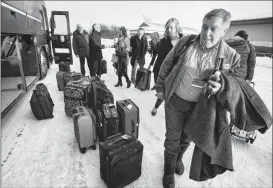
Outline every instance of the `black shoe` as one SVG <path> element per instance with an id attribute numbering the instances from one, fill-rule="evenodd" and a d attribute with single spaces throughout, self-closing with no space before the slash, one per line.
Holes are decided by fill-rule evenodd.
<path id="1" fill-rule="evenodd" d="M 164 173 L 162 183 L 164 188 L 173 188 L 175 187 L 175 183 L 174 174 L 168 174 Z"/>
<path id="2" fill-rule="evenodd" d="M 128 81 L 127 84 L 127 88 L 130 88 L 131 84 L 131 81 Z"/>
<path id="3" fill-rule="evenodd" d="M 184 165 L 182 161 L 180 160 L 181 161 L 177 161 L 176 166 L 175 173 L 179 175 L 183 175 L 184 171 Z"/>
<path id="4" fill-rule="evenodd" d="M 153 88 L 150 90 L 155 90 L 156 89 L 154 85 Z"/>
<path id="5" fill-rule="evenodd" d="M 156 115 L 157 111 L 156 107 L 155 109 L 154 107 L 151 112 L 151 115 L 154 116 Z"/>
<path id="6" fill-rule="evenodd" d="M 122 83 L 120 82 L 119 82 L 115 85 L 113 86 L 118 87 L 120 87 L 118 86 L 122 87 Z"/>

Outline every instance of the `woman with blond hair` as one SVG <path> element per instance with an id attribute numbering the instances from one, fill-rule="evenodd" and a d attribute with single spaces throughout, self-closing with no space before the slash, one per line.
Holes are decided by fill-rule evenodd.
<path id="1" fill-rule="evenodd" d="M 181 32 L 179 21 L 175 18 L 171 18 L 166 22 L 165 27 L 164 38 L 161 39 L 158 45 L 158 53 L 157 58 L 154 65 L 153 70 L 155 82 L 156 83 L 159 71 L 162 64 L 164 60 L 167 55 L 175 45 L 180 39 L 183 35 L 179 32 Z M 151 113 L 154 117 L 155 114 L 156 116 L 157 110 L 162 103 L 164 101 L 158 98 L 157 99 L 154 108 L 153 108 Z"/>
<path id="2" fill-rule="evenodd" d="M 122 86 L 122 76 L 124 76 L 126 80 L 127 84 L 127 88 L 129 88 L 131 86 L 131 82 L 129 79 L 127 72 L 127 68 L 129 60 L 130 41 L 127 35 L 127 31 L 125 27 L 123 25 L 120 29 L 119 33 L 119 37 L 116 44 L 114 45 L 116 54 L 118 57 L 117 70 L 118 78 L 118 82 L 115 86 L 115 87 Z"/>

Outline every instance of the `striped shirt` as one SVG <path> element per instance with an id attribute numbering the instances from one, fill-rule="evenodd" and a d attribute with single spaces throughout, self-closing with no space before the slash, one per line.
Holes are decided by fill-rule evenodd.
<path id="1" fill-rule="evenodd" d="M 210 72 L 214 69 L 215 69 L 217 54 L 219 46 L 219 41 L 213 48 L 208 51 L 202 46 L 200 41 L 193 44 L 193 51 L 190 57 L 188 63 L 187 61 L 184 67 L 184 71 L 182 71 L 182 76 L 181 80 L 176 89 L 175 93 L 181 98 L 187 101 L 194 102 L 198 102 L 199 97 L 205 86 L 205 84 L 204 80 L 209 77 Z"/>

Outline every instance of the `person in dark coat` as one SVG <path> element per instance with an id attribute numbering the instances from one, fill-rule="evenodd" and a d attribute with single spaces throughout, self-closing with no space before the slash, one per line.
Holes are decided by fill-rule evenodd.
<path id="1" fill-rule="evenodd" d="M 83 33 L 83 26 L 79 24 L 78 23 L 77 28 L 73 33 L 73 50 L 76 57 L 79 57 L 80 61 L 80 66 L 82 75 L 85 76 L 86 71 L 85 70 L 85 59 L 87 59 L 87 63 L 89 68 L 90 73 L 92 68 L 90 65 L 88 59 L 89 53 L 89 49 L 88 44 Z"/>
<path id="2" fill-rule="evenodd" d="M 149 70 L 153 65 L 155 61 L 158 54 L 158 49 L 159 43 L 161 39 L 158 32 L 153 32 L 155 33 L 151 33 L 151 39 L 150 43 L 151 49 L 152 58 L 150 63 L 148 67 Z M 154 73 L 154 83 L 156 82 L 156 78 Z M 150 90 L 154 90 L 156 88 L 154 87 Z"/>
<path id="3" fill-rule="evenodd" d="M 129 88 L 131 86 L 131 82 L 127 74 L 127 68 L 129 60 L 129 53 L 128 55 L 130 48 L 130 41 L 127 35 L 127 32 L 125 27 L 123 25 L 120 29 L 119 37 L 117 42 L 115 45 L 115 50 L 116 54 L 118 57 L 117 69 L 118 77 L 118 82 L 115 86 L 115 87 L 122 86 L 122 76 L 124 76 L 126 80 L 127 84 L 127 88 Z"/>
<path id="4" fill-rule="evenodd" d="M 103 58 L 102 51 L 106 46 L 101 44 L 101 28 L 100 24 L 93 24 L 92 28 L 92 32 L 89 39 L 89 60 L 91 65 L 92 63 L 92 68 L 91 77 L 97 76 L 99 79 L 101 75 L 101 61 Z"/>
<path id="5" fill-rule="evenodd" d="M 182 160 L 184 154 L 191 142 L 184 130 L 185 126 L 205 88 L 211 87 L 212 99 L 217 95 L 221 87 L 221 79 L 218 83 L 209 78 L 214 75 L 215 69 L 219 69 L 228 73 L 237 73 L 240 66 L 240 55 L 222 40 L 230 25 L 231 16 L 230 13 L 223 9 L 214 9 L 205 15 L 202 22 L 202 29 L 200 34 L 190 41 L 190 44 L 186 50 L 183 50 L 187 41 L 191 36 L 183 36 L 171 50 L 164 60 L 160 68 L 156 84 L 156 96 L 165 101 L 165 114 L 166 130 L 164 146 L 165 147 L 164 156 L 164 173 L 162 183 L 164 188 L 174 188 L 175 184 L 174 173 L 181 175 L 184 173 L 184 166 Z M 201 117 L 206 117 L 206 114 L 202 114 Z"/>
<path id="6" fill-rule="evenodd" d="M 159 71 L 162 64 L 164 60 L 173 47 L 183 35 L 179 32 L 181 32 L 179 21 L 175 18 L 172 18 L 168 20 L 165 25 L 165 29 L 164 38 L 161 39 L 158 46 L 158 53 L 157 58 L 155 64 L 153 68 L 154 78 L 154 82 L 156 83 Z M 151 113 L 154 117 L 155 114 L 156 116 L 157 110 L 162 103 L 164 101 L 159 98 L 157 98 L 154 108 L 153 108 Z M 151 65 L 147 68 L 150 69 L 150 66 L 153 65 L 153 64 L 152 60 L 150 64 Z"/>
<path id="7" fill-rule="evenodd" d="M 235 35 L 235 36 L 227 40 L 226 39 L 227 44 L 233 48 L 240 54 L 241 58 L 239 73 L 239 76 L 244 79 L 245 79 L 250 85 L 253 78 L 256 61 L 256 54 L 255 47 L 250 43 L 248 34 L 243 30 L 239 30 Z"/>
<path id="8" fill-rule="evenodd" d="M 136 75 L 137 65 L 139 65 L 139 67 L 143 68 L 145 64 L 145 56 L 147 52 L 148 46 L 147 38 L 144 34 L 145 32 L 143 28 L 139 28 L 137 34 L 131 37 L 130 39 L 131 53 L 132 55 L 131 60 L 132 70 L 131 75 L 131 79 L 132 83 L 135 83 L 135 79 Z"/>

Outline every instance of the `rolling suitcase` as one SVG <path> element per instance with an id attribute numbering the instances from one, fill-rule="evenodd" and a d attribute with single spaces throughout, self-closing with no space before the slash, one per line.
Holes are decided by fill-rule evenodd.
<path id="1" fill-rule="evenodd" d="M 31 109 L 35 117 L 39 120 L 53 118 L 53 110 L 54 104 L 48 91 L 46 86 L 45 85 L 41 83 L 42 84 L 38 84 L 33 91 L 30 102 Z"/>
<path id="2" fill-rule="evenodd" d="M 78 106 L 87 106 L 87 105 L 89 102 L 89 98 L 88 89 L 92 80 L 93 79 L 88 77 L 84 77 L 77 81 L 69 81 L 65 87 L 64 90 L 64 98 L 65 108 L 65 112 L 68 116 L 72 116 L 73 114 L 73 110 Z"/>
<path id="3" fill-rule="evenodd" d="M 81 73 L 73 72 L 68 72 L 58 71 L 56 74 L 57 84 L 59 91 L 63 91 L 65 86 L 66 86 L 67 82 L 73 80 L 75 81 L 80 79 L 82 78 L 82 74 Z"/>
<path id="4" fill-rule="evenodd" d="M 123 134 L 133 135 L 136 139 L 138 139 L 139 129 L 140 118 L 139 117 L 139 109 L 137 105 L 131 100 L 129 99 L 124 100 L 116 101 L 116 106 L 119 117 L 119 132 Z"/>
<path id="5" fill-rule="evenodd" d="M 69 81 L 76 81 L 82 78 L 84 76 L 80 73 L 76 72 L 72 71 L 74 72 L 65 72 L 64 75 L 64 82 L 65 86 Z"/>
<path id="6" fill-rule="evenodd" d="M 98 137 L 100 141 L 101 142 L 108 139 L 110 137 L 114 135 L 118 134 L 119 121 L 119 117 L 114 104 L 103 104 L 102 107 L 102 109 L 97 111 L 98 115 L 98 120 L 99 124 L 98 129 Z"/>
<path id="7" fill-rule="evenodd" d="M 230 134 L 234 136 L 245 140 L 247 144 L 249 141 L 252 145 L 257 137 L 257 133 L 256 131 L 252 131 L 248 132 L 243 130 L 241 130 L 235 126 L 234 125 L 230 125 Z"/>
<path id="8" fill-rule="evenodd" d="M 119 188 L 128 185 L 139 178 L 141 175 L 141 171 L 143 151 L 143 146 L 141 142 L 137 140 L 132 136 L 128 135 L 118 135 L 114 137 L 99 144 L 100 164 L 100 175 L 109 188 Z"/>
<path id="9" fill-rule="evenodd" d="M 95 117 L 92 111 L 89 109 L 83 106 L 79 106 L 74 109 L 73 114 L 74 131 L 76 139 L 77 139 L 78 145 L 81 153 L 85 153 L 87 148 L 91 147 L 94 151 L 96 148 L 96 143 L 95 143 L 97 135 L 96 134 L 96 122 Z"/>
<path id="10" fill-rule="evenodd" d="M 102 65 L 102 70 L 101 74 L 107 74 L 107 62 L 104 60 L 101 61 Z"/>
<path id="11" fill-rule="evenodd" d="M 90 108 L 95 112 L 96 112 L 102 108 L 102 104 L 113 104 L 114 102 L 114 97 L 112 93 L 107 87 L 104 83 L 104 82 L 97 78 L 93 78 L 96 79 L 91 83 L 91 87 L 89 87 L 89 89 L 88 93 L 90 93 L 90 98 L 88 106 Z"/>
<path id="12" fill-rule="evenodd" d="M 136 88 L 142 91 L 147 90 L 151 89 L 150 88 L 151 75 L 151 71 L 149 69 L 143 68 L 138 68 L 136 76 L 135 85 Z"/>

